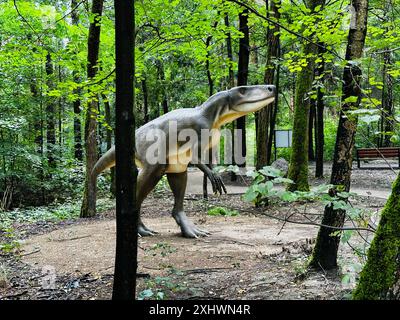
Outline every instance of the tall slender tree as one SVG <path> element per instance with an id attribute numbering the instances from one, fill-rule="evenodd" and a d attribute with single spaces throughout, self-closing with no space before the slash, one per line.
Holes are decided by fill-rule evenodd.
<path id="1" fill-rule="evenodd" d="M 81 88 L 76 88 L 78 89 L 74 89 L 74 93 L 78 96 L 74 99 L 73 103 L 74 121 L 73 119 L 74 127 L 74 154 L 75 158 L 79 161 L 83 161 L 82 142 L 81 116 L 81 102 L 79 96 L 81 92 Z M 79 15 L 77 7 L 78 5 L 78 0 L 71 0 L 71 20 L 73 25 L 78 26 L 79 24 Z M 75 69 L 73 72 L 73 80 L 77 83 L 81 82 L 80 81 L 79 73 Z"/>
<path id="2" fill-rule="evenodd" d="M 234 87 L 235 83 L 234 71 L 232 65 L 233 60 L 232 43 L 232 38 L 231 34 L 228 30 L 226 33 L 226 39 L 227 57 L 229 61 L 228 74 L 228 87 L 230 88 Z M 229 29 L 230 27 L 229 16 L 227 13 L 224 17 L 224 23 L 226 28 Z"/>
<path id="3" fill-rule="evenodd" d="M 297 75 L 296 83 L 295 106 L 294 114 L 293 133 L 292 152 L 288 174 L 288 176 L 294 183 L 289 185 L 288 189 L 291 191 L 299 190 L 300 191 L 306 191 L 309 189 L 308 178 L 308 152 L 309 140 L 308 136 L 310 105 L 310 93 L 312 90 L 312 86 L 314 77 L 315 57 L 318 47 L 314 44 L 305 42 L 303 45 L 303 53 L 307 60 L 307 66 L 303 68 Z M 316 12 L 316 8 L 324 6 L 326 0 L 307 0 L 306 3 L 311 15 Z"/>
<path id="4" fill-rule="evenodd" d="M 314 161 L 315 159 L 314 144 L 314 129 L 316 121 L 316 99 L 311 99 L 310 104 L 309 120 L 308 131 L 308 158 L 310 161 Z"/>
<path id="5" fill-rule="evenodd" d="M 106 138 L 107 150 L 109 150 L 112 146 L 112 138 L 114 130 L 112 129 L 113 127 L 112 123 L 111 110 L 110 102 L 107 96 L 104 93 L 101 95 L 104 106 L 105 114 L 105 119 L 109 127 L 107 128 L 106 129 Z M 115 196 L 116 192 L 115 187 L 115 167 L 111 167 L 110 170 L 111 181 L 110 184 L 110 192 Z"/>
<path id="6" fill-rule="evenodd" d="M 214 92 L 214 81 L 211 74 L 210 61 L 211 57 L 210 52 L 210 48 L 212 39 L 212 35 L 209 35 L 206 40 L 205 44 L 207 52 L 206 57 L 206 62 L 205 67 L 208 81 L 209 89 L 209 96 L 212 96 Z M 207 188 L 208 184 L 208 178 L 206 174 L 204 172 L 203 177 L 203 197 L 204 199 L 208 199 L 208 192 Z M 212 161 L 212 154 L 210 151 L 208 160 L 210 161 L 210 165 Z M 219 21 L 217 21 L 213 23 L 213 29 L 217 28 L 218 22 Z"/>
<path id="7" fill-rule="evenodd" d="M 165 114 L 169 112 L 168 100 L 167 91 L 167 84 L 165 80 L 165 74 L 163 64 L 161 60 L 157 60 L 156 63 L 158 75 L 158 80 L 160 81 L 162 89 L 161 88 L 162 96 L 162 106 L 163 114 Z"/>
<path id="8" fill-rule="evenodd" d="M 262 109 L 256 113 L 256 148 L 257 152 L 256 157 L 256 168 L 259 169 L 268 165 L 271 159 L 272 143 L 272 136 L 274 133 L 277 101 L 277 99 L 273 105 Z M 279 34 L 280 28 L 276 25 L 268 26 L 267 35 L 267 43 L 268 47 L 266 64 L 264 76 L 264 84 L 270 84 L 275 83 L 275 78 L 277 66 L 275 61 L 278 57 L 279 51 L 280 38 Z M 274 18 L 279 23 L 280 15 L 279 9 L 281 2 L 280 0 L 272 0 L 266 1 L 267 17 L 270 18 Z"/>
<path id="9" fill-rule="evenodd" d="M 381 132 L 385 132 L 381 137 L 381 141 L 380 145 L 384 147 L 389 147 L 392 145 L 391 138 L 391 134 L 394 129 L 394 83 L 394 79 L 390 72 L 394 65 L 393 53 L 389 48 L 385 48 L 385 49 L 382 55 L 383 62 L 382 75 L 383 80 L 382 101 L 382 107 Z M 383 21 L 386 26 L 385 30 L 388 34 L 391 30 L 390 25 L 393 25 L 391 15 L 393 15 L 393 4 L 392 0 L 383 0 L 383 12 L 384 14 Z"/>
<path id="10" fill-rule="evenodd" d="M 142 90 L 143 94 L 143 112 L 144 116 L 143 121 L 144 124 L 148 122 L 150 118 L 149 117 L 149 108 L 148 95 L 148 91 L 146 78 L 144 75 L 144 77 L 141 81 Z"/>
<path id="11" fill-rule="evenodd" d="M 55 110 L 55 102 L 53 97 L 48 96 L 46 106 L 46 115 L 47 129 L 46 133 L 47 139 L 47 155 L 48 163 L 50 167 L 55 167 L 56 163 L 55 162 L 55 154 L 56 136 L 56 132 L 55 127 L 56 129 Z M 50 53 L 47 53 L 46 58 L 46 67 L 47 85 L 49 91 L 54 87 L 54 68 L 51 55 Z"/>
<path id="12" fill-rule="evenodd" d="M 97 129 L 96 112 L 98 109 L 98 99 L 92 96 L 87 106 L 85 121 L 85 155 L 86 165 L 85 186 L 83 202 L 82 203 L 80 217 L 93 217 L 96 213 L 96 180 L 91 174 L 97 159 L 97 142 L 96 135 Z M 93 0 L 91 13 L 94 15 L 94 20 L 90 24 L 88 38 L 88 60 L 87 71 L 88 79 L 91 80 L 96 76 L 98 69 L 97 63 L 98 63 L 100 41 L 101 19 L 103 8 L 103 0 Z"/>
<path id="13" fill-rule="evenodd" d="M 358 63 L 354 62 L 362 57 L 365 41 L 367 29 L 368 11 L 368 0 L 352 0 L 352 14 L 349 31 L 347 48 L 345 57 L 348 62 L 344 69 L 343 76 L 342 99 L 343 103 L 340 114 L 335 147 L 330 184 L 337 186 L 341 186 L 342 190 L 348 192 L 350 189 L 352 162 L 353 158 L 352 156 L 357 126 L 357 117 L 348 113 L 350 110 L 354 110 L 358 108 L 360 104 L 362 96 L 361 84 L 362 76 L 362 71 Z M 332 229 L 328 227 L 321 227 L 318 234 L 310 265 L 319 268 L 329 269 L 337 267 L 337 253 L 341 235 L 336 234 L 332 235 Z M 322 224 L 341 228 L 343 226 L 345 218 L 345 211 L 338 209 L 334 209 L 333 205 L 328 205 L 325 208 Z M 334 188 L 330 190 L 330 194 L 338 196 L 338 189 Z"/>
<path id="14" fill-rule="evenodd" d="M 116 202 L 117 236 L 115 266 L 113 293 L 113 299 L 120 300 L 130 300 L 135 299 L 137 263 L 137 231 L 139 215 L 136 206 L 136 192 L 137 170 L 134 160 L 135 140 L 134 93 L 134 73 L 135 69 L 134 56 L 134 29 L 134 1 L 123 1 L 115 0 L 115 21 L 116 55 L 116 145 Z"/>
<path id="15" fill-rule="evenodd" d="M 242 86 L 247 85 L 248 81 L 249 63 L 250 51 L 248 17 L 249 11 L 246 7 L 239 15 L 239 30 L 243 35 L 239 41 L 238 67 L 237 84 L 238 86 Z M 241 148 L 234 148 L 239 158 L 246 157 L 246 117 L 244 116 L 236 119 L 236 129 L 237 131 L 235 137 L 235 146 L 241 145 Z M 246 165 L 245 161 L 239 164 L 241 167 Z"/>
<path id="16" fill-rule="evenodd" d="M 235 77 L 233 67 L 233 61 L 232 38 L 231 33 L 229 30 L 230 26 L 229 15 L 225 13 L 224 20 L 224 24 L 228 31 L 226 33 L 226 39 L 227 57 L 229 62 L 228 71 L 228 76 L 227 83 L 228 89 L 235 87 Z M 235 121 L 229 125 L 231 132 L 230 146 L 231 158 L 232 156 L 230 163 L 225 163 L 230 165 L 234 164 L 235 144 L 235 139 L 234 134 L 235 130 Z M 231 171 L 230 173 L 231 181 L 235 181 L 237 177 L 235 173 Z M 229 143 L 227 140 L 225 143 Z"/>
<path id="17" fill-rule="evenodd" d="M 325 64 L 324 59 L 316 66 L 315 75 L 321 83 L 317 89 L 316 109 L 315 126 L 315 157 L 316 163 L 315 178 L 322 178 L 324 173 L 323 174 L 324 166 L 324 107 L 325 109 L 324 100 L 324 94 L 322 88 L 320 87 L 324 85 L 325 81 L 324 73 L 325 69 Z M 325 51 L 322 43 L 318 50 L 319 55 L 324 55 Z"/>

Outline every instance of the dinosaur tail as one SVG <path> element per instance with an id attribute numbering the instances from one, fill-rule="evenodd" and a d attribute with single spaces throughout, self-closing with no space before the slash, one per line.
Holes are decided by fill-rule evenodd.
<path id="1" fill-rule="evenodd" d="M 107 169 L 114 166 L 115 164 L 115 148 L 114 146 L 108 150 L 96 163 L 92 171 L 92 175 L 95 179 L 102 172 Z"/>

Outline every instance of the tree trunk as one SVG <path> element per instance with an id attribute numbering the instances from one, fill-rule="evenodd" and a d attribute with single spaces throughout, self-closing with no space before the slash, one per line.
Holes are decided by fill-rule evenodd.
<path id="1" fill-rule="evenodd" d="M 211 75 L 210 64 L 210 60 L 209 47 L 211 43 L 212 37 L 213 36 L 208 36 L 206 40 L 206 51 L 207 49 L 206 66 L 205 64 L 209 88 L 209 94 L 210 98 L 213 94 L 214 88 L 214 82 Z M 207 180 L 208 179 L 206 174 L 204 172 L 203 177 L 203 197 L 204 199 L 208 199 Z M 208 160 L 211 162 L 209 162 L 211 165 L 212 157 L 212 150 L 210 150 L 209 156 Z M 218 22 L 213 23 L 213 28 L 214 30 L 217 26 Z"/>
<path id="2" fill-rule="evenodd" d="M 346 116 L 349 110 L 354 110 L 358 108 L 361 100 L 362 94 L 361 88 L 362 72 L 359 66 L 353 62 L 362 57 L 363 50 L 366 36 L 368 11 L 368 0 L 353 0 L 354 11 L 351 20 L 346 55 L 346 60 L 350 61 L 344 69 L 343 76 L 342 101 L 344 102 L 340 114 L 336 140 L 332 172 L 330 183 L 336 186 L 341 185 L 347 193 L 350 189 L 352 161 L 352 156 L 357 125 L 357 119 L 355 115 L 350 116 Z M 317 239 L 310 265 L 317 268 L 330 269 L 337 267 L 337 253 L 340 240 L 340 235 L 332 236 L 332 229 L 325 227 L 321 227 Z M 345 213 L 343 210 L 335 210 L 331 205 L 325 207 L 324 215 L 322 220 L 322 224 L 338 227 L 342 227 L 344 223 Z M 357 97 L 357 101 L 349 103 L 345 101 L 350 97 Z M 331 188 L 330 195 L 337 195 L 337 190 Z"/>
<path id="3" fill-rule="evenodd" d="M 248 15 L 249 12 L 248 9 L 244 9 L 239 15 L 239 31 L 243 33 L 243 37 L 240 38 L 239 43 L 238 68 L 237 86 L 242 86 L 247 85 L 248 79 L 248 71 L 250 51 L 249 38 Z M 236 160 L 240 159 L 238 164 L 235 160 L 235 163 L 242 167 L 246 166 L 245 160 L 246 156 L 246 117 L 244 116 L 236 120 L 235 148 L 235 152 L 237 155 Z M 239 151 L 238 146 L 242 145 Z"/>
<path id="4" fill-rule="evenodd" d="M 73 90 L 73 93 L 78 97 L 73 101 L 74 123 L 74 153 L 75 159 L 81 162 L 83 160 L 82 145 L 82 140 L 81 117 L 81 102 L 79 96 L 81 92 L 80 88 L 78 88 Z M 79 17 L 77 9 L 73 10 L 78 4 L 78 0 L 71 0 L 71 10 L 72 8 L 71 16 L 72 24 L 76 26 L 79 25 Z M 73 79 L 75 83 L 79 83 L 80 81 L 79 75 L 77 71 L 73 71 Z"/>
<path id="5" fill-rule="evenodd" d="M 34 127 L 35 133 L 34 142 L 36 146 L 37 153 L 41 156 L 43 155 L 43 128 L 42 107 L 42 97 L 40 97 L 39 106 L 39 114 L 35 116 Z M 30 86 L 30 90 L 32 94 L 32 96 L 35 102 L 38 100 L 39 94 L 38 89 L 37 87 L 34 79 L 32 79 L 31 82 Z"/>
<path id="6" fill-rule="evenodd" d="M 318 87 L 317 92 L 316 110 L 315 127 L 315 149 L 316 165 L 315 178 L 323 178 L 323 172 L 324 164 L 323 166 L 324 156 L 324 94 L 320 87 Z M 325 64 L 323 60 L 316 68 L 316 76 L 320 76 L 324 74 Z M 320 48 L 318 53 L 323 54 L 325 50 Z M 325 82 L 324 77 L 319 81 Z"/>
<path id="7" fill-rule="evenodd" d="M 393 122 L 394 124 L 394 109 L 393 90 L 394 80 L 392 76 L 388 72 L 392 68 L 394 63 L 393 61 L 392 52 L 387 48 L 385 53 L 383 53 L 384 66 L 383 69 L 383 80 L 382 101 L 382 105 L 383 113 L 382 117 L 384 136 L 383 134 L 382 145 L 384 147 L 389 147 L 393 144 L 390 140 L 391 136 L 389 133 L 392 133 L 394 130 Z"/>
<path id="8" fill-rule="evenodd" d="M 256 157 L 256 169 L 260 169 L 265 166 L 268 166 L 271 158 L 272 144 L 270 146 L 270 138 L 274 131 L 277 101 L 274 103 L 275 104 L 262 109 L 256 113 L 256 148 L 257 152 Z M 272 28 L 268 27 L 267 34 L 267 44 L 268 42 L 267 58 L 264 76 L 264 84 L 271 84 L 275 83 L 275 78 L 276 66 L 274 63 L 279 54 L 279 47 L 280 39 L 279 34 L 275 34 L 281 30 L 277 25 Z M 271 18 L 268 12 L 272 12 L 276 21 L 279 21 L 280 17 L 279 9 L 280 7 L 280 2 L 270 1 L 270 6 L 266 0 L 267 17 Z"/>
<path id="9" fill-rule="evenodd" d="M 59 105 L 58 112 L 58 136 L 59 154 L 59 159 L 62 159 L 63 151 L 63 110 L 64 98 L 59 96 L 58 101 L 58 107 Z M 61 83 L 63 79 L 61 66 L 59 64 L 58 69 L 58 74 L 59 76 L 58 81 Z"/>
<path id="10" fill-rule="evenodd" d="M 85 190 L 81 210 L 80 217 L 93 217 L 96 213 L 96 180 L 91 173 L 97 160 L 97 150 L 96 129 L 97 125 L 96 116 L 97 107 L 98 102 L 94 98 L 96 97 L 91 97 L 92 98 L 88 103 L 85 120 L 85 147 L 86 169 Z M 94 22 L 90 24 L 88 39 L 88 62 L 87 71 L 88 79 L 90 80 L 94 78 L 98 70 L 97 63 L 99 55 L 100 35 L 100 23 L 103 7 L 103 0 L 93 0 L 91 13 L 95 16 Z"/>
<path id="11" fill-rule="evenodd" d="M 226 36 L 226 37 L 227 56 L 229 60 L 228 77 L 228 87 L 232 89 L 235 85 L 235 81 L 234 72 L 232 65 L 233 59 L 232 44 L 231 33 L 227 31 Z M 228 14 L 226 14 L 224 18 L 224 22 L 226 27 L 228 28 L 230 27 L 229 18 Z"/>
<path id="12" fill-rule="evenodd" d="M 157 65 L 158 77 L 161 82 L 163 98 L 162 104 L 163 110 L 163 114 L 165 114 L 169 112 L 168 103 L 167 89 L 166 85 L 164 69 L 161 61 L 159 60 L 157 60 L 156 65 Z"/>
<path id="13" fill-rule="evenodd" d="M 102 93 L 102 99 L 104 104 L 105 114 L 105 120 L 110 127 L 111 128 L 106 128 L 106 136 L 107 150 L 109 150 L 112 146 L 112 140 L 113 130 L 111 129 L 113 126 L 112 127 L 111 110 L 110 103 L 106 95 Z M 110 170 L 111 181 L 110 184 L 110 191 L 114 197 L 116 195 L 115 176 L 115 167 L 111 167 Z"/>
<path id="14" fill-rule="evenodd" d="M 308 134 L 309 123 L 310 101 L 310 93 L 312 89 L 313 80 L 314 76 L 315 60 L 314 56 L 316 55 L 318 47 L 314 44 L 304 42 L 303 49 L 304 56 L 307 57 L 307 66 L 300 71 L 297 76 L 296 85 L 295 105 L 293 131 L 292 152 L 288 174 L 288 178 L 292 180 L 295 183 L 289 185 L 288 190 L 293 191 L 309 191 L 308 176 L 308 147 L 309 143 Z M 322 6 L 325 4 L 325 0 L 307 0 L 307 7 L 311 10 L 310 14 L 314 14 L 316 6 Z"/>
<path id="15" fill-rule="evenodd" d="M 143 95 L 143 114 L 144 112 L 143 124 L 146 124 L 148 121 L 149 123 L 149 113 L 148 96 L 148 92 L 147 85 L 145 77 L 141 82 Z"/>
<path id="16" fill-rule="evenodd" d="M 386 204 L 381 216 L 381 219 L 373 240 L 369 249 L 367 261 L 360 275 L 360 279 L 353 294 L 353 298 L 359 300 L 393 299 L 400 300 L 400 217 L 400 176 L 399 174 L 393 186 L 391 195 Z"/>
<path id="17" fill-rule="evenodd" d="M 117 189 L 116 208 L 117 235 L 115 265 L 113 292 L 112 299 L 117 300 L 135 300 L 137 263 L 137 231 L 139 214 L 136 208 L 136 192 L 137 170 L 134 160 L 135 140 L 134 95 L 134 23 L 134 1 L 122 1 L 114 0 L 115 12 L 116 54 L 116 149 L 116 185 Z"/>
<path id="18" fill-rule="evenodd" d="M 314 130 L 316 114 L 316 100 L 312 99 L 311 98 L 310 107 L 309 117 L 308 136 L 308 158 L 310 161 L 314 161 L 315 159 L 314 146 L 313 140 L 314 133 L 313 135 Z"/>
<path id="19" fill-rule="evenodd" d="M 226 38 L 227 56 L 229 61 L 228 74 L 228 87 L 229 89 L 234 87 L 235 85 L 235 79 L 233 67 L 232 65 L 233 61 L 232 40 L 230 31 L 226 33 Z M 234 131 L 235 133 L 235 122 L 232 122 L 229 127 L 230 127 L 231 133 L 231 138 L 232 136 L 230 149 L 231 155 L 231 162 L 229 163 L 224 163 L 230 165 L 234 164 L 235 145 L 234 141 L 235 141 Z M 224 18 L 224 22 L 226 27 L 228 28 L 230 27 L 229 16 L 227 13 Z M 231 181 L 235 181 L 237 177 L 235 173 L 234 172 L 230 172 Z"/>
<path id="20" fill-rule="evenodd" d="M 278 64 L 277 69 L 275 86 L 276 84 L 276 96 L 272 111 L 270 122 L 270 129 L 268 138 L 267 151 L 267 163 L 269 164 L 271 163 L 272 155 L 272 147 L 274 142 L 276 119 L 278 111 L 278 107 L 279 99 L 278 101 L 280 86 L 280 67 Z M 278 52 L 278 57 L 280 57 L 280 45 L 279 43 Z"/>
<path id="21" fill-rule="evenodd" d="M 47 134 L 46 133 L 47 139 L 47 157 L 49 166 L 54 168 L 56 164 L 55 161 L 55 155 L 54 155 L 56 140 L 56 134 L 55 105 L 54 98 L 49 96 L 47 97 L 46 110 Z M 46 67 L 47 85 L 49 91 L 54 87 L 54 80 L 53 76 L 54 72 L 52 60 L 50 52 L 46 57 Z"/>

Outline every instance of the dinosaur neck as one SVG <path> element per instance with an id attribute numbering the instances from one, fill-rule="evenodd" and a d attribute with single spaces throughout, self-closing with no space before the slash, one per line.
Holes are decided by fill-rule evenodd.
<path id="1" fill-rule="evenodd" d="M 215 125 L 219 123 L 224 110 L 226 108 L 228 101 L 228 97 L 229 99 L 227 92 L 219 92 L 211 97 L 203 104 L 200 107 L 201 112 L 203 117 L 205 117 L 208 121 L 210 125 L 210 129 L 217 126 Z"/>

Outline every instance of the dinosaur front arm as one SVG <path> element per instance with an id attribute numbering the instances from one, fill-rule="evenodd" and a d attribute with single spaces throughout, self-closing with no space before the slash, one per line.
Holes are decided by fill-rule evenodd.
<path id="1" fill-rule="evenodd" d="M 208 165 L 200 162 L 199 162 L 195 164 L 202 172 L 206 174 L 210 181 L 212 185 L 213 191 L 216 195 L 218 192 L 221 196 L 222 195 L 224 191 L 225 195 L 227 192 L 226 188 L 220 176 L 212 170 L 213 165 L 211 164 Z"/>

